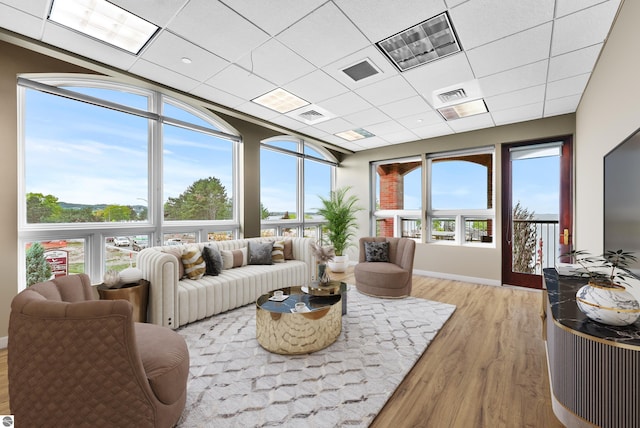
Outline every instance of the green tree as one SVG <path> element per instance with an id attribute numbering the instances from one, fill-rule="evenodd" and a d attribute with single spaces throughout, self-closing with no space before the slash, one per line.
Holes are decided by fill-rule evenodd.
<path id="1" fill-rule="evenodd" d="M 95 214 L 91 207 L 84 207 L 77 209 L 63 209 L 59 217 L 59 222 L 68 223 L 93 222 L 98 222 L 103 220 L 99 216 Z"/>
<path id="2" fill-rule="evenodd" d="M 268 209 L 261 203 L 260 204 L 261 220 L 263 220 L 267 219 L 270 215 L 270 213 Z"/>
<path id="3" fill-rule="evenodd" d="M 59 217 L 63 211 L 58 202 L 58 198 L 52 195 L 44 195 L 41 193 L 27 193 L 26 197 L 27 215 L 27 223 L 35 223 L 58 222 L 60 221 Z"/>
<path id="4" fill-rule="evenodd" d="M 521 206 L 519 201 L 513 209 L 513 238 L 512 242 L 513 264 L 513 271 L 523 273 L 534 273 L 535 268 L 534 261 L 534 257 L 536 249 L 536 225 L 532 221 L 534 218 L 534 211 L 530 212 L 527 208 Z"/>
<path id="5" fill-rule="evenodd" d="M 26 252 L 26 274 L 27 286 L 30 286 L 34 284 L 48 280 L 51 276 L 52 272 L 50 266 L 47 262 L 44 255 L 44 247 L 38 242 L 34 242 Z"/>
<path id="6" fill-rule="evenodd" d="M 132 218 L 132 211 L 131 207 L 122 205 L 108 205 L 103 210 L 99 212 L 99 216 L 102 217 L 103 221 L 110 222 L 115 222 L 131 220 Z"/>
<path id="7" fill-rule="evenodd" d="M 166 220 L 222 220 L 231 218 L 231 200 L 227 195 L 226 190 L 219 179 L 214 177 L 198 180 L 188 187 L 185 192 L 175 198 L 170 197 L 164 205 L 164 215 Z"/>

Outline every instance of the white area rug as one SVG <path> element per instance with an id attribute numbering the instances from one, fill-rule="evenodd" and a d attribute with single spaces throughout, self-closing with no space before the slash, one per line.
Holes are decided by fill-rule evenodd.
<path id="1" fill-rule="evenodd" d="M 360 294 L 353 285 L 348 292 L 348 312 L 343 318 L 343 328 L 339 339 L 329 347 L 315 353 L 295 356 L 273 354 L 263 349 L 255 339 L 255 305 L 250 305 L 185 326 L 177 331 L 187 340 L 191 359 L 191 364 L 186 407 L 178 426 L 185 427 L 364 427 L 368 426 L 447 320 L 455 310 L 456 306 L 412 297 L 401 299 L 379 299 Z"/>

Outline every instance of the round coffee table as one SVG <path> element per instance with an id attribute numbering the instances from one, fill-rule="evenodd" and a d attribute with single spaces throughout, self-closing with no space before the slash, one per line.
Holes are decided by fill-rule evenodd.
<path id="1" fill-rule="evenodd" d="M 281 302 L 272 300 L 273 292 L 268 293 L 259 297 L 256 302 L 256 337 L 259 344 L 265 349 L 271 352 L 290 355 L 311 353 L 325 348 L 333 343 L 339 337 L 342 326 L 342 307 L 340 294 L 329 296 L 315 296 L 303 292 L 301 287 L 295 286 L 280 289 L 287 298 Z M 302 301 L 305 305 L 304 311 L 296 312 L 295 305 Z"/>

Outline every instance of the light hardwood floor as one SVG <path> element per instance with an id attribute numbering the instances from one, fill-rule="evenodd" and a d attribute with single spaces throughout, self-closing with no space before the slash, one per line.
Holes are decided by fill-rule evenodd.
<path id="1" fill-rule="evenodd" d="M 541 337 L 540 302 L 541 296 L 539 292 L 516 288 L 486 286 L 461 282 L 414 276 L 413 296 L 457 305 L 457 309 L 372 423 L 371 428 L 437 427 L 543 427 L 547 428 L 562 427 L 552 412 L 544 344 Z M 6 350 L 0 350 L 0 414 L 9 414 Z M 353 284 L 353 275 L 351 270 L 344 274 L 332 274 L 332 279 L 340 279 Z"/>

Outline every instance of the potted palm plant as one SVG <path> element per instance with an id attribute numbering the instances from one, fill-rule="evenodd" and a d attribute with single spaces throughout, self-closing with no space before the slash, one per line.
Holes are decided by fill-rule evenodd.
<path id="1" fill-rule="evenodd" d="M 580 310 L 589 318 L 604 324 L 621 326 L 632 324 L 640 317 L 640 304 L 632 294 L 627 291 L 625 285 L 629 286 L 627 281 L 635 277 L 628 267 L 638 259 L 633 253 L 622 250 L 608 250 L 598 257 L 592 256 L 587 252 L 582 250 L 575 250 L 563 255 L 571 257 L 576 264 L 581 267 L 574 272 L 582 277 L 588 277 L 588 283 L 581 287 L 576 294 L 576 303 Z"/>
<path id="2" fill-rule="evenodd" d="M 357 229 L 357 222 L 356 213 L 362 210 L 358 205 L 358 198 L 354 195 L 348 195 L 348 191 L 352 188 L 348 186 L 331 191 L 328 198 L 318 196 L 323 206 L 317 209 L 317 214 L 323 216 L 327 223 L 324 229 L 326 232 L 326 238 L 333 247 L 335 254 L 332 260 L 328 262 L 331 271 L 336 272 L 344 272 L 348 265 L 348 256 L 343 252 L 352 245 L 351 241 L 354 236 Z"/>

